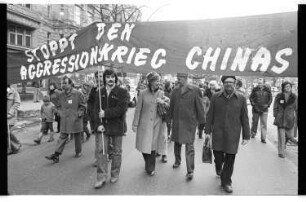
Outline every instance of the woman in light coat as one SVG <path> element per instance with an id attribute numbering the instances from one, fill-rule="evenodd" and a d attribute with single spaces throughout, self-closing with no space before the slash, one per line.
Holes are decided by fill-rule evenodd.
<path id="1" fill-rule="evenodd" d="M 162 105 L 166 108 L 168 108 L 170 103 L 170 99 L 165 96 L 163 91 L 159 89 L 160 76 L 156 72 L 152 72 L 147 75 L 148 87 L 140 92 L 136 106 L 132 128 L 133 131 L 136 132 L 136 149 L 142 152 L 145 162 L 145 169 L 148 174 L 152 176 L 155 174 L 156 153 L 162 154 L 162 161 L 165 162 L 167 161 L 166 157 L 167 153 L 167 129 L 165 117 L 162 117 L 158 112 L 158 105 Z"/>

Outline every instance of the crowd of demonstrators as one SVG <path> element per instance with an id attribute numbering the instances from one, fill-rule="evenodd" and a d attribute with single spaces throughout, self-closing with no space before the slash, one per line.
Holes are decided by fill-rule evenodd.
<path id="1" fill-rule="evenodd" d="M 297 115 L 297 97 L 292 91 L 292 83 L 286 81 L 282 83 L 281 88 L 281 92 L 277 94 L 274 101 L 273 110 L 273 116 L 275 117 L 274 122 L 273 124 L 277 126 L 278 138 L 278 154 L 280 158 L 285 158 L 284 153 L 286 141 L 286 139 L 287 139 L 298 145 L 298 141 L 294 138 L 294 131 Z"/>
<path id="2" fill-rule="evenodd" d="M 11 86 L 12 85 L 7 85 L 7 118 L 8 132 L 7 153 L 10 154 L 14 154 L 18 153 L 21 147 L 22 146 L 20 142 L 16 137 L 12 130 L 13 126 L 17 123 L 17 112 L 19 108 L 21 103 L 20 98 L 18 91 Z"/>
<path id="3" fill-rule="evenodd" d="M 236 80 L 235 76 L 223 76 L 221 79 L 224 86 L 223 90 L 214 94 L 211 99 L 211 104 L 209 109 L 207 123 L 205 129 L 205 133 L 211 135 L 212 147 L 214 158 L 216 174 L 221 177 L 221 185 L 224 190 L 229 193 L 233 193 L 231 175 L 232 177 L 235 158 L 237 152 L 242 128 L 243 145 L 247 144 L 250 137 L 250 130 L 246 100 L 246 98 L 239 93 L 237 93 L 234 87 L 235 81 Z"/>
<path id="4" fill-rule="evenodd" d="M 212 95 L 217 92 L 220 91 L 219 85 L 218 84 L 216 80 L 211 80 L 209 83 L 209 85 L 207 89 L 205 91 L 204 95 L 208 97 L 209 99 L 210 101 L 212 96 Z"/>
<path id="5" fill-rule="evenodd" d="M 144 158 L 145 164 L 145 170 L 149 175 L 153 176 L 155 173 L 156 155 L 157 153 L 162 155 L 162 162 L 167 163 L 167 144 L 166 113 L 162 114 L 164 112 L 166 112 L 166 108 L 169 108 L 170 100 L 168 97 L 164 96 L 164 92 L 159 88 L 160 80 L 160 76 L 156 72 L 152 72 L 147 74 L 148 87 L 145 89 L 140 91 L 138 100 L 135 111 L 132 125 L 132 129 L 136 134 L 136 149 L 141 152 Z M 165 107 L 164 110 L 158 110 L 158 107 Z"/>
<path id="6" fill-rule="evenodd" d="M 61 131 L 56 147 L 55 152 L 49 156 L 46 156 L 47 159 L 55 162 L 59 162 L 59 157 L 62 153 L 66 144 L 70 134 L 74 136 L 75 146 L 75 157 L 78 158 L 81 156 L 82 147 L 81 144 L 81 135 L 83 131 L 83 117 L 86 106 L 85 100 L 83 94 L 79 91 L 73 88 L 73 83 L 70 77 L 64 76 L 62 79 L 62 85 L 63 91 L 59 93 L 58 98 L 57 104 L 56 109 L 57 107 L 57 113 L 61 119 L 61 126 L 60 131 Z"/>
<path id="7" fill-rule="evenodd" d="M 99 143 L 97 165 L 97 179 L 95 184 L 95 188 L 100 188 L 105 184 L 108 177 L 108 160 L 111 160 L 111 169 L 110 173 L 111 177 L 110 182 L 115 183 L 118 181 L 121 167 L 122 157 L 122 138 L 125 132 L 124 121 L 125 123 L 125 115 L 127 111 L 128 107 L 129 96 L 127 90 L 118 86 L 117 84 L 118 80 L 116 73 L 113 70 L 109 69 L 103 73 L 103 79 L 104 87 L 100 91 L 100 98 L 99 93 L 95 97 L 94 112 L 94 116 L 97 124 L 96 135 L 98 138 Z M 99 103 L 99 99 L 100 99 L 102 107 Z"/>
<path id="8" fill-rule="evenodd" d="M 252 107 L 252 117 L 251 138 L 255 138 L 257 132 L 257 128 L 259 120 L 260 119 L 261 140 L 262 143 L 266 143 L 267 126 L 268 110 L 272 102 L 272 96 L 271 89 L 267 87 L 264 84 L 264 80 L 265 79 L 262 78 L 258 79 L 258 86 L 254 87 L 249 97 L 250 102 Z"/>
<path id="9" fill-rule="evenodd" d="M 238 79 L 237 77 L 235 85 L 236 92 L 242 94 L 240 95 L 246 96 L 246 93 L 242 86 L 243 86 L 243 84 L 241 80 L 242 79 Z"/>
<path id="10" fill-rule="evenodd" d="M 182 144 L 185 144 L 185 154 L 187 170 L 186 178 L 190 181 L 193 177 L 194 171 L 194 157 L 195 153 L 194 146 L 195 134 L 198 123 L 204 123 L 204 109 L 201 98 L 202 98 L 200 89 L 196 86 L 190 85 L 188 82 L 188 74 L 178 73 L 177 75 L 178 83 L 179 87 L 174 89 L 171 96 L 170 103 L 170 109 L 169 116 L 173 123 L 172 128 L 172 132 L 171 139 L 174 143 L 174 149 L 175 161 L 172 168 L 178 168 L 181 163 L 181 150 Z"/>
<path id="11" fill-rule="evenodd" d="M 41 116 L 41 128 L 40 132 L 38 136 L 34 141 L 36 144 L 40 144 L 42 139 L 44 135 L 47 135 L 49 130 L 50 130 L 50 136 L 48 142 L 50 142 L 54 141 L 54 132 L 53 127 L 54 117 L 57 111 L 54 104 L 51 102 L 50 101 L 50 97 L 49 95 L 45 95 L 43 98 L 43 104 L 42 104 L 40 112 Z"/>

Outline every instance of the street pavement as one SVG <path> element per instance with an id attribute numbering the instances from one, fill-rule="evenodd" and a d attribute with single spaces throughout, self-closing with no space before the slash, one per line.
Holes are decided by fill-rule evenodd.
<path id="1" fill-rule="evenodd" d="M 134 108 L 130 108 L 127 115 L 128 133 L 123 138 L 122 166 L 119 181 L 115 184 L 108 183 L 102 188 L 97 190 L 93 188 L 96 177 L 96 168 L 92 167 L 94 160 L 94 136 L 82 145 L 82 155 L 79 159 L 74 158 L 74 142 L 69 142 L 60 158 L 60 163 L 54 164 L 43 157 L 54 152 L 56 141 L 50 143 L 46 142 L 49 137 L 44 137 L 41 145 L 35 145 L 32 140 L 38 136 L 40 124 L 33 124 L 22 128 L 16 129 L 18 137 L 23 145 L 21 152 L 17 154 L 8 156 L 8 190 L 10 195 L 227 195 L 220 187 L 220 179 L 215 175 L 214 164 L 205 164 L 201 162 L 202 147 L 204 139 L 195 138 L 195 172 L 193 181 L 185 181 L 186 170 L 184 146 L 182 150 L 182 165 L 177 169 L 171 168 L 174 162 L 173 147 L 173 142 L 168 143 L 168 163 L 161 163 L 161 157 L 157 158 L 156 169 L 156 175 L 151 177 L 146 174 L 144 168 L 144 161 L 140 152 L 135 149 L 135 135 L 130 128 L 133 118 Z M 236 159 L 233 177 L 233 195 L 296 195 L 298 182 L 297 169 L 297 146 L 287 146 L 286 159 L 278 158 L 275 138 L 277 141 L 276 127 L 272 125 L 273 119 L 269 112 L 268 123 L 268 139 L 267 144 L 261 143 L 259 134 L 245 146 L 240 145 Z M 251 124 L 251 111 L 249 107 L 249 116 Z M 57 133 L 55 139 L 59 138 Z"/>

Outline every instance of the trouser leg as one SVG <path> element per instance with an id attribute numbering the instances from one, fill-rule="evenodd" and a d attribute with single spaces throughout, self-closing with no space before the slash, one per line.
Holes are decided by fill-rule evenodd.
<path id="1" fill-rule="evenodd" d="M 220 173 L 221 173 L 223 166 L 224 160 L 225 162 L 225 154 L 221 151 L 219 151 L 213 150 L 214 158 L 215 165 L 215 169 L 217 174 Z"/>
<path id="2" fill-rule="evenodd" d="M 152 151 L 151 154 L 142 153 L 145 161 L 145 168 L 146 172 L 150 173 L 151 172 L 155 170 L 156 156 L 156 152 L 154 151 Z"/>
<path id="3" fill-rule="evenodd" d="M 251 134 L 254 138 L 255 137 L 257 132 L 258 123 L 259 117 L 259 113 L 252 111 L 252 121 Z"/>
<path id="4" fill-rule="evenodd" d="M 75 148 L 75 152 L 76 154 L 81 153 L 82 149 L 81 139 L 81 135 L 83 135 L 82 132 L 80 133 L 76 133 L 72 134 L 74 135 Z"/>
<path id="5" fill-rule="evenodd" d="M 261 140 L 266 140 L 267 128 L 267 124 L 268 112 L 264 112 L 262 113 L 261 113 L 260 117 L 261 133 Z"/>
<path id="6" fill-rule="evenodd" d="M 62 154 L 63 151 L 67 140 L 69 136 L 69 134 L 65 133 L 60 133 L 60 134 L 56 147 L 55 152 L 59 154 Z"/>
<path id="7" fill-rule="evenodd" d="M 175 141 L 174 146 L 175 161 L 175 164 L 181 164 L 181 147 L 182 145 L 176 142 Z"/>
<path id="8" fill-rule="evenodd" d="M 278 136 L 278 154 L 280 154 L 284 155 L 285 146 L 286 142 L 284 141 L 286 141 L 285 136 L 285 129 L 283 128 L 277 128 Z"/>
<path id="9" fill-rule="evenodd" d="M 87 122 L 83 122 L 83 129 L 88 139 L 90 137 L 90 133 L 88 127 L 88 122 L 86 121 Z"/>
<path id="10" fill-rule="evenodd" d="M 95 135 L 99 137 L 97 138 L 99 141 L 97 157 L 97 180 L 102 180 L 100 179 L 104 178 L 106 179 L 108 175 L 108 161 L 107 157 L 108 149 L 108 136 L 104 135 L 102 137 L 102 133 L 98 133 Z M 104 154 L 103 151 L 103 145 L 102 138 L 103 138 L 104 142 Z"/>
<path id="11" fill-rule="evenodd" d="M 10 143 L 11 151 L 14 152 L 19 150 L 21 146 L 21 144 L 19 140 L 17 138 L 12 131 L 12 129 L 13 125 L 11 125 L 9 126 L 10 136 Z"/>
<path id="12" fill-rule="evenodd" d="M 235 154 L 231 154 L 225 153 L 225 156 L 223 168 L 221 174 L 221 184 L 226 185 L 231 185 L 232 183 L 231 177 L 232 177 L 234 166 L 235 158 Z"/>
<path id="13" fill-rule="evenodd" d="M 193 143 L 189 143 L 191 144 L 185 144 L 185 152 L 186 162 L 187 168 L 187 172 L 190 173 L 194 171 L 194 156 L 195 152 L 194 151 L 194 147 Z"/>
<path id="14" fill-rule="evenodd" d="M 122 136 L 110 136 L 112 144 L 111 153 L 111 161 L 112 159 L 111 168 L 111 177 L 118 177 L 120 172 L 121 165 L 122 159 Z"/>
<path id="15" fill-rule="evenodd" d="M 285 129 L 285 133 L 287 138 L 294 143 L 297 144 L 298 142 L 294 137 L 294 127 L 290 129 Z"/>

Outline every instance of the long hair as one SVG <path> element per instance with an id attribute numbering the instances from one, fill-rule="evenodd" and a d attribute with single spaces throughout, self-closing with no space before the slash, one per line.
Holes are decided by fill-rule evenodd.
<path id="1" fill-rule="evenodd" d="M 281 90 L 283 94 L 285 91 L 285 87 L 288 83 L 291 87 L 292 89 L 292 83 L 288 81 L 286 81 L 282 83 L 281 86 Z"/>
<path id="2" fill-rule="evenodd" d="M 118 79 L 117 74 L 113 71 L 115 70 L 109 69 L 108 69 L 104 71 L 103 76 L 103 83 L 105 87 L 106 85 L 106 78 L 105 80 L 106 76 L 107 75 L 114 75 L 115 77 L 115 83 L 117 86 Z"/>

